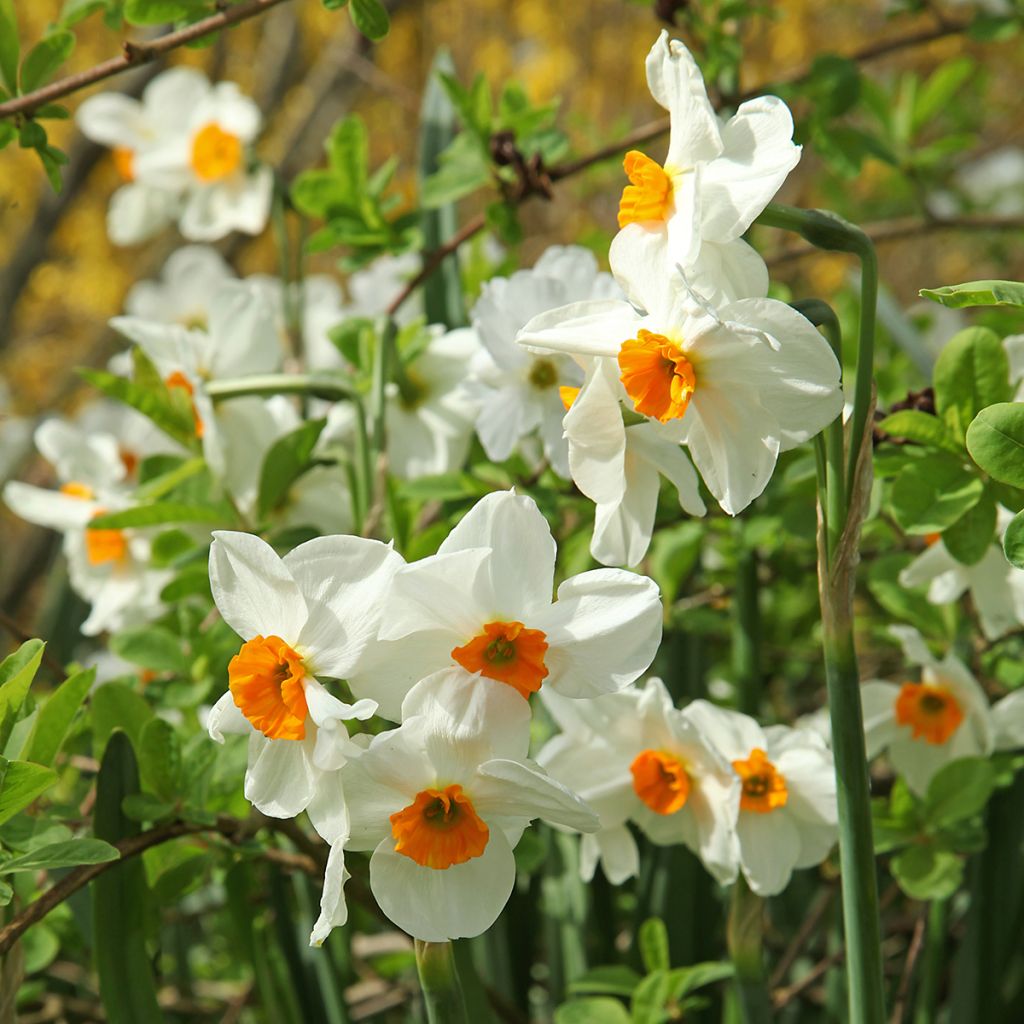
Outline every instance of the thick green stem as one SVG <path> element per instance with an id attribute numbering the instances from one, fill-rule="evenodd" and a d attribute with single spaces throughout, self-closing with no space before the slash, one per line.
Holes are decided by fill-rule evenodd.
<path id="1" fill-rule="evenodd" d="M 416 962 L 429 1024 L 468 1024 L 465 1002 L 451 942 L 427 942 L 417 939 L 415 943 Z"/>
<path id="2" fill-rule="evenodd" d="M 937 1008 L 947 937 L 948 899 L 933 900 L 929 907 L 921 978 L 915 1005 L 914 1024 L 932 1024 L 937 1018 Z"/>
<path id="3" fill-rule="evenodd" d="M 765 976 L 763 953 L 763 900 L 751 891 L 741 875 L 733 886 L 727 928 L 728 949 L 735 969 L 736 992 L 745 1024 L 761 1024 L 772 1020 L 772 1009 Z"/>
<path id="4" fill-rule="evenodd" d="M 299 394 L 333 401 L 352 400 L 359 397 L 353 388 L 344 381 L 330 377 L 307 374 L 267 374 L 249 376 L 231 380 L 211 381 L 206 386 L 207 395 L 215 402 L 253 395 Z"/>

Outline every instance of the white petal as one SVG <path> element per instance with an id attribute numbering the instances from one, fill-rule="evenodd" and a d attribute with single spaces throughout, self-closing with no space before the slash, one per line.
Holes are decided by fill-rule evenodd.
<path id="1" fill-rule="evenodd" d="M 600 503 L 616 503 L 621 500 L 626 486 L 624 459 L 626 440 L 620 404 L 615 361 L 608 359 L 597 359 L 589 369 L 586 380 L 564 419 L 564 426 L 569 445 L 569 465 L 572 478 L 581 491 L 593 501 Z"/>
<path id="2" fill-rule="evenodd" d="M 107 215 L 107 230 L 112 243 L 122 246 L 134 246 L 146 241 L 171 223 L 179 208 L 179 197 L 172 191 L 147 185 L 139 180 L 122 186 L 112 196 Z"/>
<path id="3" fill-rule="evenodd" d="M 315 737 L 307 736 L 306 740 L 272 740 L 254 731 L 249 740 L 249 765 L 246 773 L 244 790 L 246 798 L 263 814 L 277 818 L 292 818 L 301 813 L 312 799 L 321 773 L 312 765 L 312 753 Z"/>
<path id="4" fill-rule="evenodd" d="M 325 871 L 324 882 L 320 906 L 322 910 L 310 934 L 310 946 L 320 947 L 332 930 L 345 924 L 348 918 L 348 912 L 344 892 L 344 886 L 350 875 L 345 866 L 344 855 L 345 837 L 332 844 Z"/>
<path id="5" fill-rule="evenodd" d="M 145 119 L 142 106 L 138 100 L 118 93 L 104 92 L 86 99 L 76 111 L 75 120 L 82 133 L 91 140 L 110 147 L 124 147 L 134 149 L 142 141 L 145 129 Z"/>
<path id="6" fill-rule="evenodd" d="M 253 731 L 253 727 L 235 703 L 232 693 L 229 691 L 224 693 L 211 710 L 207 719 L 207 730 L 211 738 L 219 743 L 224 743 L 224 734 L 248 734 Z"/>
<path id="7" fill-rule="evenodd" d="M 472 792 L 475 807 L 482 816 L 533 819 L 537 818 L 581 832 L 596 832 L 600 824 L 596 815 L 578 796 L 550 777 L 539 767 L 513 760 L 495 759 L 483 763 L 479 769 L 480 780 L 474 782 Z"/>
<path id="8" fill-rule="evenodd" d="M 992 708 L 992 717 L 995 730 L 995 749 L 1012 750 L 1024 747 L 1024 690 L 1017 690 L 997 702 Z"/>
<path id="9" fill-rule="evenodd" d="M 728 761 L 747 758 L 754 748 L 767 749 L 767 742 L 764 732 L 754 719 L 738 712 L 716 706 L 705 700 L 699 699 L 687 705 L 681 714 L 695 726 L 705 743 L 718 752 Z"/>
<path id="10" fill-rule="evenodd" d="M 617 355 L 623 341 L 635 337 L 639 316 L 629 303 L 618 300 L 590 300 L 571 304 L 540 314 L 529 321 L 516 336 L 519 344 L 543 349 L 584 355 L 607 356 Z"/>
<path id="11" fill-rule="evenodd" d="M 592 836 L 584 836 L 581 846 L 581 871 L 582 869 L 582 849 L 587 842 L 595 843 L 599 851 L 601 866 L 607 880 L 614 885 L 620 885 L 639 873 L 639 852 L 635 839 L 627 826 L 623 825 L 609 829 L 603 829 Z"/>
<path id="12" fill-rule="evenodd" d="M 264 292 L 254 283 L 230 280 L 224 282 L 212 297 L 209 305 L 207 330 L 212 343 L 211 376 L 215 379 L 274 372 L 280 367 L 283 352 L 275 320 L 275 313 Z"/>
<path id="13" fill-rule="evenodd" d="M 215 531 L 210 553 L 211 587 L 215 602 L 225 621 L 246 641 L 257 635 L 267 636 L 276 635 L 292 646 L 296 643 L 307 617 L 307 608 L 299 588 L 281 560 L 267 543 L 254 535 L 225 531 Z"/>
<path id="14" fill-rule="evenodd" d="M 655 422 L 634 425 L 626 430 L 628 447 L 655 468 L 675 486 L 681 508 L 690 515 L 703 516 L 707 509 L 700 495 L 698 477 L 691 463 L 679 446 L 666 439 Z"/>
<path id="15" fill-rule="evenodd" d="M 580 574 L 564 582 L 558 589 L 558 599 L 548 612 L 536 619 L 537 627 L 546 632 L 549 645 L 545 660 L 550 673 L 545 683 L 564 695 L 571 697 L 590 697 L 622 689 L 641 675 L 650 665 L 661 639 L 663 611 L 658 586 L 649 578 L 617 569 L 599 569 Z"/>
<path id="16" fill-rule="evenodd" d="M 381 842 L 370 859 L 370 885 L 379 906 L 389 919 L 413 937 L 432 942 L 479 935 L 492 925 L 507 902 L 515 882 L 515 862 L 511 847 L 500 829 L 492 827 L 484 854 L 443 870 L 420 866 L 410 858 L 393 850 L 394 840 L 389 838 Z"/>
<path id="17" fill-rule="evenodd" d="M 783 811 L 777 810 L 768 813 L 741 812 L 737 825 L 741 862 L 744 874 L 752 891 L 762 896 L 774 895 L 784 890 L 788 884 L 801 851 L 801 844 L 797 826 Z"/>
<path id="18" fill-rule="evenodd" d="M 869 760 L 875 758 L 900 734 L 895 718 L 895 705 L 899 692 L 899 687 L 895 684 L 883 681 L 872 680 L 861 684 L 860 691 L 865 732 L 866 752 Z"/>
<path id="19" fill-rule="evenodd" d="M 33 524 L 60 531 L 83 529 L 99 508 L 94 502 L 16 481 L 10 481 L 5 486 L 3 492 L 4 501 L 15 514 Z"/>

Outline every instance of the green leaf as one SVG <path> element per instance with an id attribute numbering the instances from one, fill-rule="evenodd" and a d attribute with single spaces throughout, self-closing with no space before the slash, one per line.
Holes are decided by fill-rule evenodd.
<path id="1" fill-rule="evenodd" d="M 31 639 L 26 641 L 0 664 L 0 751 L 5 747 L 18 712 L 21 708 L 40 665 L 45 645 L 41 640 Z"/>
<path id="2" fill-rule="evenodd" d="M 907 466 L 894 481 L 890 495 L 891 510 L 896 521 L 907 533 L 924 534 L 943 531 L 976 505 L 984 492 L 984 484 L 961 461 L 949 455 L 938 453 Z"/>
<path id="3" fill-rule="evenodd" d="M 142 729 L 139 751 L 139 764 L 142 782 L 145 788 L 167 802 L 173 802 L 179 794 L 182 772 L 181 750 L 177 735 L 173 727 L 162 719 L 153 717 Z"/>
<path id="4" fill-rule="evenodd" d="M 915 96 L 914 111 L 914 125 L 917 130 L 945 110 L 964 84 L 970 80 L 976 71 L 976 63 L 969 57 L 961 57 L 943 63 L 927 80 Z"/>
<path id="5" fill-rule="evenodd" d="M 285 501 L 292 484 L 310 467 L 314 448 L 326 423 L 326 419 L 309 420 L 295 430 L 279 438 L 268 450 L 261 469 L 257 506 L 259 517 L 265 517 Z"/>
<path id="6" fill-rule="evenodd" d="M 895 879 L 904 893 L 912 899 L 921 900 L 943 899 L 952 895 L 960 886 L 963 876 L 963 860 L 954 853 L 931 846 L 910 845 L 892 858 L 890 868 Z"/>
<path id="7" fill-rule="evenodd" d="M 1008 357 L 998 336 L 990 329 L 977 327 L 964 330 L 955 335 L 942 350 L 936 362 L 933 379 L 937 412 L 948 424 L 958 438 L 962 438 L 971 422 L 980 411 L 990 405 L 1008 400 L 1010 393 Z"/>
<path id="8" fill-rule="evenodd" d="M 123 8 L 123 17 L 128 23 L 138 25 L 160 25 L 204 14 L 213 6 L 208 0 L 125 0 Z"/>
<path id="9" fill-rule="evenodd" d="M 207 566 L 203 565 L 191 565 L 181 570 L 176 577 L 163 588 L 160 595 L 161 600 L 167 604 L 173 604 L 186 597 L 199 595 L 204 596 L 210 596 L 210 584 Z"/>
<path id="10" fill-rule="evenodd" d="M 153 567 L 164 567 L 172 564 L 187 554 L 194 552 L 197 547 L 195 538 L 183 530 L 175 528 L 162 532 L 153 539 L 150 552 Z"/>
<path id="11" fill-rule="evenodd" d="M 158 502 L 150 505 L 144 505 L 96 516 L 89 524 L 90 528 L 107 529 L 120 529 L 188 522 L 224 525 L 233 521 L 234 516 L 228 505 L 200 505 L 177 502 Z"/>
<path id="12" fill-rule="evenodd" d="M 669 972 L 669 977 L 672 999 L 681 1000 L 689 993 L 695 990 L 733 977 L 735 969 L 731 962 L 723 961 L 709 961 L 675 969 Z"/>
<path id="13" fill-rule="evenodd" d="M 17 76 L 19 57 L 19 36 L 17 19 L 13 0 L 0 0 L 0 82 L 12 96 L 17 90 Z"/>
<path id="14" fill-rule="evenodd" d="M 158 822 L 171 817 L 176 813 L 177 804 L 173 802 L 166 802 L 145 793 L 129 795 L 122 802 L 122 809 L 124 814 L 133 821 L 140 822 Z"/>
<path id="15" fill-rule="evenodd" d="M 896 438 L 904 439 L 923 445 L 943 449 L 957 454 L 963 449 L 956 441 L 943 421 L 936 416 L 916 410 L 901 410 L 885 418 L 877 425 L 879 430 Z"/>
<path id="16" fill-rule="evenodd" d="M 950 308 L 961 308 L 979 306 L 1004 305 L 1024 307 L 1024 283 L 993 280 L 983 280 L 932 289 L 922 289 L 918 294 Z"/>
<path id="17" fill-rule="evenodd" d="M 65 29 L 59 29 L 41 40 L 29 51 L 22 62 L 20 72 L 20 87 L 23 92 L 30 92 L 47 83 L 70 55 L 75 46 L 76 38 L 73 33 Z"/>
<path id="18" fill-rule="evenodd" d="M 80 838 L 42 846 L 4 863 L 0 863 L 0 874 L 41 870 L 50 870 L 83 865 L 103 863 L 118 859 L 119 851 L 113 846 L 99 839 L 89 838 Z"/>
<path id="19" fill-rule="evenodd" d="M 631 1005 L 631 1017 L 633 1024 L 661 1024 L 666 1019 L 665 1008 L 671 992 L 668 969 L 655 969 L 640 982 L 633 994 Z"/>
<path id="20" fill-rule="evenodd" d="M 125 660 L 153 671 L 188 674 L 190 663 L 183 652 L 181 639 L 169 630 L 158 626 L 148 626 L 115 635 L 112 639 L 110 645 L 112 651 Z"/>
<path id="21" fill-rule="evenodd" d="M 1017 568 L 1024 568 L 1024 512 L 1019 512 L 1010 523 L 1003 538 L 1003 550 L 1009 562 Z"/>
<path id="22" fill-rule="evenodd" d="M 94 683 L 96 670 L 92 668 L 72 674 L 46 700 L 38 710 L 27 745 L 27 759 L 38 764 L 52 766 L 78 710 L 84 701 Z"/>
<path id="23" fill-rule="evenodd" d="M 349 204 L 355 206 L 367 188 L 369 155 L 367 129 L 362 119 L 356 115 L 351 115 L 336 123 L 325 145 L 331 167 L 337 173 L 337 177 L 349 192 Z"/>
<path id="24" fill-rule="evenodd" d="M 996 480 L 1017 488 L 1024 488 L 1024 403 L 1013 403 L 1005 402 L 989 406 L 980 411 L 967 430 L 967 447 L 970 454 L 979 467 Z"/>
<path id="25" fill-rule="evenodd" d="M 638 930 L 637 939 L 641 956 L 645 969 L 648 973 L 656 971 L 666 971 L 670 968 L 668 937 L 667 929 L 663 920 L 655 917 L 645 920 Z"/>
<path id="26" fill-rule="evenodd" d="M 555 1024 L 630 1024 L 631 1018 L 623 1004 L 606 996 L 586 999 L 575 1000 L 557 1007 L 554 1017 Z"/>
<path id="27" fill-rule="evenodd" d="M 146 924 L 148 895 L 142 858 L 135 857 L 103 872 L 92 882 L 94 942 L 93 948 L 101 998 L 109 1024 L 158 1024 L 165 1018 L 157 1002 L 155 985 L 147 943 Z M 122 811 L 122 801 L 139 791 L 137 766 L 131 743 L 120 730 L 112 735 L 102 759 L 97 782 L 94 816 L 94 834 L 112 844 L 139 834 L 138 824 L 127 818 Z"/>
<path id="28" fill-rule="evenodd" d="M 995 537 L 997 520 L 997 505 L 987 490 L 975 506 L 970 509 L 953 524 L 942 532 L 942 539 L 949 553 L 962 564 L 969 565 L 978 564 L 987 553 Z"/>
<path id="29" fill-rule="evenodd" d="M 988 760 L 980 758 L 963 758 L 947 764 L 937 772 L 929 784 L 923 807 L 924 815 L 928 824 L 935 828 L 941 828 L 982 813 L 995 786 L 996 771 Z"/>
<path id="30" fill-rule="evenodd" d="M 349 5 L 350 16 L 357 29 L 365 36 L 372 41 L 379 41 L 387 35 L 390 25 L 390 19 L 387 11 L 380 0 L 350 0 Z"/>
<path id="31" fill-rule="evenodd" d="M 626 965 L 610 965 L 592 968 L 569 984 L 568 990 L 571 995 L 586 994 L 611 995 L 629 997 L 642 979 L 638 973 Z"/>
<path id="32" fill-rule="evenodd" d="M 56 783 L 58 777 L 54 769 L 23 761 L 8 761 L 0 756 L 0 824 L 5 822 L 29 805 L 39 796 Z"/>
<path id="33" fill-rule="evenodd" d="M 70 28 L 88 17 L 95 12 L 107 9 L 110 0 L 65 0 L 59 18 L 59 24 L 65 28 Z"/>
<path id="34" fill-rule="evenodd" d="M 142 731 L 147 722 L 153 717 L 153 712 L 143 697 L 127 686 L 116 683 L 107 683 L 97 689 L 93 695 L 90 704 L 93 726 L 93 744 L 96 755 L 100 756 L 113 732 L 120 729 L 128 735 L 135 747 L 139 749 Z"/>

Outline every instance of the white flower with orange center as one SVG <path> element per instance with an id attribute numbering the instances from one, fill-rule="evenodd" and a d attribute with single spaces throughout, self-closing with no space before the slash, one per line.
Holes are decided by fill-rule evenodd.
<path id="1" fill-rule="evenodd" d="M 657 586 L 649 578 L 621 570 L 603 569 L 583 573 L 562 582 L 554 599 L 555 543 L 548 524 L 531 498 L 499 491 L 482 498 L 450 533 L 435 555 L 406 566 L 394 576 L 377 644 L 358 675 L 349 678 L 354 692 L 378 700 L 382 714 L 396 721 L 405 694 L 419 679 L 446 666 L 462 666 L 468 687 L 475 673 L 502 683 L 523 700 L 544 686 L 570 697 L 590 697 L 624 688 L 648 668 L 660 642 L 663 611 Z"/>
<path id="2" fill-rule="evenodd" d="M 206 329 L 209 323 L 211 305 L 221 286 L 235 279 L 236 275 L 218 251 L 211 246 L 201 245 L 186 245 L 178 249 L 168 257 L 161 270 L 159 279 L 136 282 L 125 296 L 124 309 L 127 316 L 163 323 L 176 323 L 188 328 Z"/>
<path id="3" fill-rule="evenodd" d="M 986 757 L 997 749 L 1011 749 L 1024 744 L 1024 704 L 1016 693 L 992 705 L 969 669 L 951 652 L 940 660 L 933 656 L 919 634 L 910 627 L 892 626 L 889 631 L 900 640 L 907 663 L 920 668 L 920 680 L 904 680 L 898 683 L 878 680 L 865 681 L 861 688 L 867 750 L 870 759 L 885 751 L 893 768 L 917 795 L 924 795 L 933 776 L 947 763 L 967 757 Z"/>
<path id="4" fill-rule="evenodd" d="M 383 609 L 382 598 L 393 573 L 403 562 L 388 544 L 351 536 L 321 537 L 301 545 L 281 559 L 266 542 L 250 534 L 217 531 L 210 552 L 211 589 L 219 612 L 244 642 L 228 666 L 228 690 L 212 710 L 207 724 L 211 737 L 220 742 L 226 732 L 249 735 L 249 761 L 244 794 L 261 812 L 274 817 L 294 817 L 308 806 L 323 771 L 336 771 L 354 749 L 343 724 L 346 720 L 370 718 L 378 707 L 372 699 L 346 704 L 330 693 L 317 677 L 344 679 L 357 665 L 362 653 L 375 637 Z"/>
<path id="5" fill-rule="evenodd" d="M 599 860 L 607 878 L 615 885 L 638 873 L 639 853 L 627 823 L 634 822 L 656 845 L 685 844 L 700 856 L 708 870 L 723 884 L 735 880 L 738 864 L 733 834 L 739 809 L 740 782 L 724 757 L 708 745 L 683 712 L 675 707 L 661 680 L 649 679 L 643 689 L 633 688 L 587 701 L 570 701 L 542 690 L 543 701 L 562 731 L 538 753 L 538 760 L 552 776 L 585 799 L 601 819 L 600 831 L 583 837 L 581 848 L 581 873 L 589 881 Z"/>
<path id="6" fill-rule="evenodd" d="M 652 255 L 649 245 L 636 245 L 634 249 L 627 290 L 645 311 L 640 313 L 631 303 L 608 300 L 576 303 L 535 317 L 519 332 L 518 341 L 525 346 L 615 361 L 620 388 L 603 387 L 587 404 L 577 399 L 565 422 L 571 450 L 576 439 L 580 458 L 588 459 L 590 476 L 586 487 L 618 493 L 621 488 L 624 425 L 617 403 L 663 427 L 665 435 L 685 444 L 705 484 L 728 514 L 737 514 L 765 489 L 780 453 L 811 438 L 841 412 L 840 367 L 828 343 L 804 317 L 782 302 L 764 298 L 739 299 L 715 310 L 691 288 L 682 273 L 667 271 Z M 579 479 L 571 457 L 574 480 Z"/>
<path id="7" fill-rule="evenodd" d="M 688 49 L 664 30 L 646 58 L 647 83 L 655 100 L 669 112 L 671 125 L 668 151 L 663 165 L 635 149 L 626 154 L 624 165 L 630 184 L 623 190 L 618 217 L 619 227 L 630 232 L 643 231 L 657 238 L 664 268 L 679 264 L 689 267 L 697 262 L 705 243 L 720 249 L 715 261 L 722 259 L 722 248 L 735 244 L 776 193 L 800 158 L 800 147 L 793 144 L 793 119 L 785 103 L 775 96 L 764 96 L 742 103 L 732 117 L 723 124 L 711 106 L 700 71 Z M 748 252 L 736 256 L 742 264 L 751 260 Z M 613 257 L 613 271 L 619 272 Z"/>
<path id="8" fill-rule="evenodd" d="M 762 727 L 751 717 L 699 700 L 687 706 L 684 713 L 703 739 L 729 762 L 740 784 L 739 812 L 735 832 L 737 855 L 744 876 L 752 891 L 764 896 L 777 894 L 787 887 L 793 870 L 818 865 L 825 859 L 838 838 L 836 782 L 831 751 L 821 736 L 813 732 L 781 726 Z"/>
<path id="9" fill-rule="evenodd" d="M 382 911 L 399 927 L 422 941 L 439 941 L 482 934 L 496 920 L 514 887 L 516 872 L 513 850 L 528 823 L 537 818 L 584 833 L 598 828 L 596 815 L 579 799 L 527 758 L 530 730 L 530 707 L 511 688 L 481 677 L 468 683 L 461 670 L 449 668 L 425 678 L 408 693 L 401 709 L 402 727 L 374 737 L 365 752 L 325 779 L 308 813 L 321 835 L 332 844 L 332 860 L 328 863 L 321 914 L 311 940 L 321 943 L 332 926 L 344 920 L 343 899 L 344 860 L 341 850 L 370 851 L 370 887 Z M 334 813 L 342 799 L 347 807 L 347 819 Z"/>
<path id="10" fill-rule="evenodd" d="M 567 356 L 528 352 L 515 344 L 516 333 L 535 315 L 573 302 L 594 298 L 621 297 L 621 291 L 609 274 L 598 272 L 597 261 L 588 250 L 578 246 L 554 246 L 547 249 L 532 269 L 518 271 L 508 278 L 493 278 L 485 284 L 472 311 L 473 323 L 485 350 L 473 363 L 474 387 L 480 402 L 475 429 L 490 460 L 503 462 L 537 434 L 544 454 L 553 469 L 563 477 L 569 476 L 568 453 L 561 426 L 565 411 L 559 388 L 582 383 L 582 374 L 575 361 Z"/>
<path id="11" fill-rule="evenodd" d="M 4 501 L 18 515 L 32 523 L 62 532 L 71 586 L 92 607 L 81 632 L 89 636 L 142 624 L 160 615 L 164 609 L 159 594 L 171 577 L 170 571 L 149 569 L 150 542 L 147 531 L 100 528 L 90 524 L 103 513 L 120 511 L 131 504 L 128 486 L 129 467 L 118 438 L 53 418 L 40 425 L 35 434 L 36 445 L 42 455 L 53 464 L 60 486 L 55 491 L 11 480 L 3 490 Z"/>

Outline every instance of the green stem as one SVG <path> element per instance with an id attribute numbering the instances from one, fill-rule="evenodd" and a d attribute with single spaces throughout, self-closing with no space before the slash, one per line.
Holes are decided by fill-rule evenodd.
<path id="1" fill-rule="evenodd" d="M 334 401 L 357 399 L 358 395 L 351 385 L 339 379 L 311 374 L 268 374 L 250 376 L 231 380 L 211 381 L 206 386 L 207 395 L 215 402 L 253 395 L 298 394 Z"/>
<path id="2" fill-rule="evenodd" d="M 465 1002 L 451 942 L 427 942 L 415 939 L 415 951 L 417 967 L 429 1024 L 468 1024 Z"/>
<path id="3" fill-rule="evenodd" d="M 772 1020 L 772 1009 L 765 976 L 763 954 L 763 899 L 751 891 L 741 875 L 733 885 L 727 927 L 728 948 L 735 970 L 736 991 L 745 1024 L 761 1024 Z"/>
<path id="4" fill-rule="evenodd" d="M 947 899 L 935 899 L 929 906 L 921 980 L 915 1004 L 914 1024 L 932 1024 L 937 1018 L 937 1006 L 947 938 L 947 922 L 949 905 Z"/>

